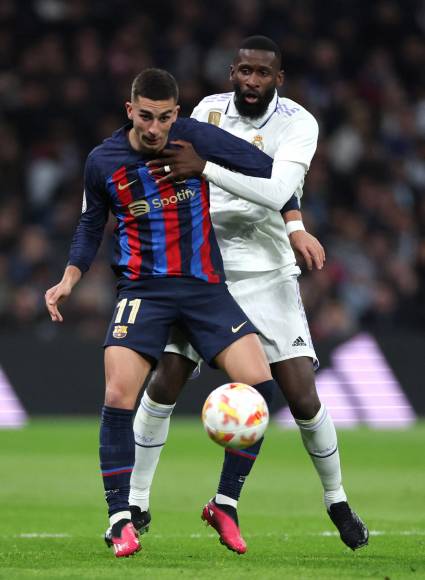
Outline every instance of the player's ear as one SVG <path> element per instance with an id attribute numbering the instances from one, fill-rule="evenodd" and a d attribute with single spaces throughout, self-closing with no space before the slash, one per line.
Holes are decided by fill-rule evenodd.
<path id="1" fill-rule="evenodd" d="M 133 110 L 132 103 L 128 101 L 125 103 L 126 113 L 127 111 L 127 116 L 131 121 L 132 119 L 132 112 Z"/>
<path id="2" fill-rule="evenodd" d="M 232 81 L 233 81 L 233 78 L 235 73 L 235 69 L 234 65 L 230 65 L 230 71 L 229 80 Z"/>
<path id="3" fill-rule="evenodd" d="M 281 70 L 277 73 L 276 81 L 276 85 L 277 87 L 281 87 L 284 83 L 284 79 L 285 77 L 284 72 L 285 71 Z"/>
<path id="4" fill-rule="evenodd" d="M 177 118 L 181 108 L 180 105 L 176 105 L 176 106 L 173 113 L 173 122 L 175 122 Z"/>

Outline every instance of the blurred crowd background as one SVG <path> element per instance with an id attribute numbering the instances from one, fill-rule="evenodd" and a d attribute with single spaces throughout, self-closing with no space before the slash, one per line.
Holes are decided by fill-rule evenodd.
<path id="1" fill-rule="evenodd" d="M 59 279 L 67 260 L 68 246 L 82 206 L 82 166 L 89 151 L 125 121 L 123 103 L 127 99 L 132 78 L 146 66 L 160 66 L 175 74 L 180 86 L 182 113 L 188 115 L 196 103 L 205 95 L 232 89 L 228 81 L 229 65 L 240 40 L 250 34 L 266 34 L 282 46 L 286 81 L 282 93 L 304 105 L 320 122 L 320 143 L 306 181 L 303 205 L 304 219 L 309 231 L 320 239 L 328 253 L 325 270 L 304 273 L 300 282 L 314 340 L 342 339 L 362 328 L 384 331 L 406 327 L 425 330 L 425 2 L 421 0 L 325 0 L 185 0 L 181 2 L 161 0 L 0 0 L 0 325 L 7 333 L 14 329 L 55 333 L 44 309 L 44 291 Z M 109 263 L 110 243 L 107 236 L 97 260 L 64 310 L 67 324 L 82 337 L 102 337 L 115 299 Z"/>

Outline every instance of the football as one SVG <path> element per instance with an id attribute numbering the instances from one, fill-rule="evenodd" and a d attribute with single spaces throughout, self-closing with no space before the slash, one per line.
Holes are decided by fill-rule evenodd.
<path id="1" fill-rule="evenodd" d="M 267 427 L 269 419 L 269 413 L 267 405 L 263 397 L 254 387 L 241 383 L 228 383 L 213 390 L 207 398 L 202 409 L 202 422 L 207 433 L 212 440 L 221 446 L 240 449 L 248 447 L 258 441 L 263 435 Z"/>

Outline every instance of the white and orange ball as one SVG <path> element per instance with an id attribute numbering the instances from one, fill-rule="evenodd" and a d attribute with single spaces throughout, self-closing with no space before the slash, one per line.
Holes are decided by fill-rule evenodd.
<path id="1" fill-rule="evenodd" d="M 263 397 L 254 387 L 241 383 L 228 383 L 213 390 L 207 398 L 202 409 L 202 419 L 205 430 L 211 439 L 219 445 L 232 448 L 241 449 L 251 446 L 262 437 L 267 427 L 269 419 L 269 413 L 267 405 Z"/>

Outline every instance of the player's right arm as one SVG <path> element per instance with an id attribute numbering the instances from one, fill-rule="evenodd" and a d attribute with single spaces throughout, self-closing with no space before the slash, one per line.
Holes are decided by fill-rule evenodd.
<path id="1" fill-rule="evenodd" d="M 294 194 L 285 204 L 280 211 L 284 220 L 287 234 L 293 250 L 303 258 L 308 269 L 312 270 L 314 266 L 318 269 L 322 269 L 325 258 L 324 248 L 314 236 L 305 231 L 298 196 Z M 316 122 L 312 117 L 307 116 L 307 125 L 301 129 L 297 123 L 295 131 L 286 132 L 283 146 L 277 152 L 277 160 L 296 162 L 302 165 L 307 169 L 315 150 L 315 139 L 308 136 L 315 133 Z M 203 100 L 193 110 L 191 117 L 199 121 L 206 121 L 210 105 L 206 108 Z M 302 182 L 301 175 L 293 182 L 294 192 Z M 257 203 L 251 203 L 250 208 L 260 207 Z M 283 172 L 286 173 L 288 166 L 283 166 Z M 218 113 L 219 118 L 225 112 L 224 111 Z"/>
<path id="2" fill-rule="evenodd" d="M 109 211 L 109 203 L 99 171 L 92 152 L 87 159 L 84 178 L 84 190 L 82 212 L 71 245 L 68 263 L 60 282 L 46 291 L 45 296 L 46 306 L 53 322 L 62 322 L 63 318 L 57 306 L 70 295 L 74 287 L 89 268 L 96 254 L 102 238 Z"/>
<path id="3" fill-rule="evenodd" d="M 202 174 L 206 179 L 222 189 L 236 196 L 270 209 L 280 211 L 293 194 L 302 186 L 304 179 L 317 146 L 318 130 L 318 124 L 311 114 L 302 119 L 295 119 L 285 131 L 285 142 L 279 146 L 275 154 L 270 178 L 260 177 L 238 173 L 237 165 L 230 170 L 212 161 L 207 161 Z"/>

